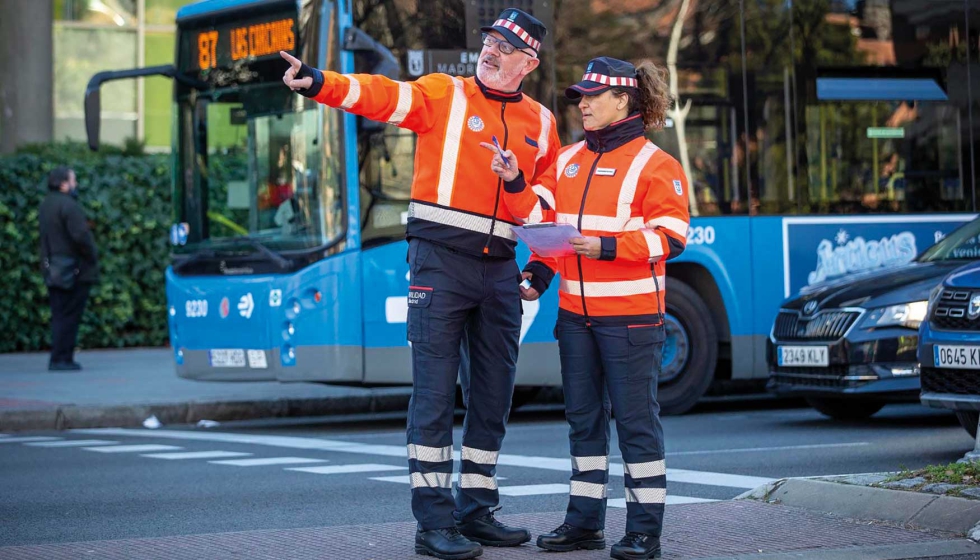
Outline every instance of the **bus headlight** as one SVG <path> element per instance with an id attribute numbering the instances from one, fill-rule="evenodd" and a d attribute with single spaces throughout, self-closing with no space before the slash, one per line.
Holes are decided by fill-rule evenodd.
<path id="1" fill-rule="evenodd" d="M 911 329 L 917 329 L 926 316 L 928 308 L 928 301 L 918 301 L 872 309 L 862 322 L 861 328 L 870 329 L 897 326 L 905 327 Z"/>

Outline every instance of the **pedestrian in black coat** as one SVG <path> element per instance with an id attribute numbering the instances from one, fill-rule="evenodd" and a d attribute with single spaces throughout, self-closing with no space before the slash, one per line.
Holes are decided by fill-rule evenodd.
<path id="1" fill-rule="evenodd" d="M 45 282 L 48 287 L 51 310 L 52 347 L 49 365 L 49 370 L 61 371 L 80 370 L 81 366 L 75 362 L 73 356 L 78 330 L 88 295 L 99 276 L 97 249 L 83 209 L 77 201 L 77 184 L 74 170 L 62 166 L 51 171 L 48 178 L 49 192 L 39 208 L 40 243 L 41 261 Z"/>

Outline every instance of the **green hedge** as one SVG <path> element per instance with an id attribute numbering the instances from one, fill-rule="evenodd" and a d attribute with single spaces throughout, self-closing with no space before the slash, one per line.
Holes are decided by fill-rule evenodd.
<path id="1" fill-rule="evenodd" d="M 89 218 L 100 254 L 101 281 L 93 290 L 80 328 L 79 345 L 86 348 L 101 347 L 160 346 L 167 343 L 167 323 L 164 272 L 169 260 L 168 232 L 171 221 L 170 158 L 165 155 L 141 155 L 138 146 L 129 146 L 124 150 L 107 148 L 95 154 L 79 143 L 60 143 L 25 147 L 14 155 L 0 156 L 0 291 L 0 352 L 39 351 L 50 347 L 50 312 L 39 266 L 38 208 L 47 191 L 46 174 L 60 164 L 75 168 L 79 185 L 79 199 Z"/>

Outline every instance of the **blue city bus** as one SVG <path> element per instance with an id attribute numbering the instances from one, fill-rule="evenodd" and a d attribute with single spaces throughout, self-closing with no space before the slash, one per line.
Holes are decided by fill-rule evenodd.
<path id="1" fill-rule="evenodd" d="M 634 60 L 651 59 L 669 70 L 668 86 L 676 101 L 666 126 L 649 137 L 679 160 L 690 178 L 691 224 L 686 252 L 668 265 L 665 359 L 658 394 L 664 413 L 683 413 L 704 397 L 760 389 L 766 380 L 765 342 L 782 300 L 808 285 L 875 268 L 903 264 L 973 215 L 980 149 L 980 88 L 970 89 L 966 75 L 980 76 L 975 40 L 953 38 L 976 36 L 980 15 L 961 3 L 925 12 L 919 2 L 812 3 L 801 0 L 753 3 L 720 0 L 623 3 L 597 1 L 487 0 L 207 0 L 178 10 L 175 64 L 99 74 L 90 81 L 85 103 L 90 146 L 98 146 L 101 83 L 160 74 L 174 79 L 172 265 L 165 271 L 170 340 L 178 376 L 213 381 L 271 380 L 369 386 L 411 384 L 410 349 L 406 337 L 408 274 L 405 232 L 415 145 L 413 134 L 315 104 L 283 87 L 281 49 L 319 67 L 345 73 L 372 72 L 407 81 L 429 72 L 472 75 L 480 48 L 479 28 L 507 6 L 526 8 L 549 26 L 540 69 L 525 83 L 524 92 L 553 108 L 564 144 L 583 137 L 577 108 L 561 99 L 562 86 L 578 80 L 588 59 L 599 54 Z M 552 289 L 538 301 L 525 303 L 515 400 L 527 399 L 540 387 L 561 386 L 554 330 L 558 290 Z M 520 245 L 517 258 L 522 265 L 530 254 Z"/>

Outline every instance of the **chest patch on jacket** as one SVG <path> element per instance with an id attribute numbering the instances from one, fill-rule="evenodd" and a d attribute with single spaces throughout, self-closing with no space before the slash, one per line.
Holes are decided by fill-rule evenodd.
<path id="1" fill-rule="evenodd" d="M 468 128 L 474 132 L 479 132 L 483 130 L 485 125 L 482 119 L 478 116 L 474 115 L 468 119 L 467 124 Z"/>
<path id="2" fill-rule="evenodd" d="M 571 164 L 565 168 L 564 174 L 566 177 L 573 178 L 578 175 L 579 169 L 579 164 Z"/>
<path id="3" fill-rule="evenodd" d="M 616 172 L 616 168 L 597 168 L 595 174 L 598 176 L 614 176 Z"/>

